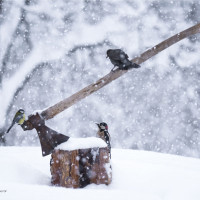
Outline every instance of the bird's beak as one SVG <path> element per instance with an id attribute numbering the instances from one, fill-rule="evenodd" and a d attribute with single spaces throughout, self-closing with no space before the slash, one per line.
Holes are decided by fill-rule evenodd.
<path id="1" fill-rule="evenodd" d="M 97 123 L 94 123 L 98 126 L 99 129 L 100 127 L 101 126 Z"/>

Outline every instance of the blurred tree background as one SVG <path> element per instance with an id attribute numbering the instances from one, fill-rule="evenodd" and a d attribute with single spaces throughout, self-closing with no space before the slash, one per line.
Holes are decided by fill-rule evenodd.
<path id="1" fill-rule="evenodd" d="M 200 18 L 200 1 L 159 1 L 147 0 L 137 1 L 127 0 L 123 1 L 105 0 L 62 0 L 58 1 L 48 0 L 0 0 L 0 125 L 1 145 L 40 145 L 36 131 L 23 132 L 19 126 L 15 126 L 8 135 L 4 134 L 11 122 L 16 111 L 21 107 L 25 110 L 27 116 L 36 110 L 41 110 L 69 96 L 108 73 L 113 66 L 106 57 L 106 51 L 110 48 L 122 48 L 132 58 L 171 36 L 199 22 Z M 122 77 L 58 115 L 51 120 L 47 121 L 48 126 L 71 137 L 82 137 L 95 136 L 97 129 L 94 122 L 104 121 L 108 123 L 112 141 L 112 146 L 116 148 L 127 148 L 154 151 L 194 157 L 200 157 L 200 127 L 199 123 L 200 117 L 200 67 L 200 59 L 199 55 L 200 38 L 198 34 L 176 44 L 144 63 L 140 69 L 132 70 Z"/>

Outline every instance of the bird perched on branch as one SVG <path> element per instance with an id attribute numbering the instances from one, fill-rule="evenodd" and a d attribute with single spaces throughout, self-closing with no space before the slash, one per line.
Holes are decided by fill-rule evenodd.
<path id="1" fill-rule="evenodd" d="M 132 62 L 127 58 L 129 58 L 127 54 L 123 51 L 120 49 L 110 49 L 108 50 L 107 51 L 107 56 L 110 60 L 111 62 L 114 66 L 114 68 L 110 71 L 113 71 L 115 67 L 117 67 L 121 70 L 127 70 L 133 68 L 138 68 L 141 66 L 137 64 Z"/>
<path id="2" fill-rule="evenodd" d="M 25 119 L 25 111 L 23 109 L 19 109 L 16 113 L 14 117 L 11 125 L 7 131 L 6 133 L 8 133 L 15 123 L 18 123 L 18 125 L 22 125 L 24 123 Z"/>
<path id="3" fill-rule="evenodd" d="M 98 137 L 104 140 L 108 146 L 109 150 L 110 157 L 111 159 L 111 148 L 110 139 L 110 135 L 108 131 L 108 125 L 104 122 L 100 122 L 102 123 L 97 124 L 99 123 L 96 123 L 99 129 L 97 133 L 97 137 Z"/>

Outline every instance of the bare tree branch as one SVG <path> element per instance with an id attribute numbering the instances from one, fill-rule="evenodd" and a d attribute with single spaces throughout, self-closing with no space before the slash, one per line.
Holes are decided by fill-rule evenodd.
<path id="1" fill-rule="evenodd" d="M 54 105 L 43 111 L 41 114 L 44 118 L 46 120 L 53 118 L 53 117 L 71 106 L 76 103 L 108 84 L 123 75 L 128 71 L 126 70 L 118 70 L 118 69 L 113 72 L 112 71 L 94 83 L 84 88 L 78 92 Z M 198 33 L 200 32 L 200 24 L 191 27 L 169 38 L 150 49 L 141 54 L 140 56 L 133 59 L 131 61 L 135 63 L 140 64 L 144 62 L 150 58 L 154 56 L 165 49 L 185 38 Z"/>
<path id="2" fill-rule="evenodd" d="M 103 41 L 93 44 L 82 45 L 78 45 L 74 47 L 73 46 L 73 50 L 72 48 L 68 53 L 69 56 L 73 53 L 77 51 L 77 50 L 84 49 L 94 49 L 96 47 L 100 47 L 104 45 L 111 46 L 115 46 L 108 40 L 103 40 Z"/>
<path id="3" fill-rule="evenodd" d="M 12 51 L 12 48 L 15 40 L 18 36 L 19 32 L 21 32 L 20 29 L 22 25 L 25 25 L 26 29 L 25 33 L 24 31 L 25 40 L 29 47 L 29 53 L 32 48 L 32 44 L 30 38 L 30 26 L 28 22 L 26 20 L 26 10 L 22 8 L 21 9 L 21 14 L 20 19 L 14 33 L 13 33 L 12 37 L 8 46 L 5 54 L 2 60 L 0 74 L 0 87 L 1 89 L 4 74 L 5 74 L 7 67 L 8 62 L 9 62 Z"/>
<path id="4" fill-rule="evenodd" d="M 3 0 L 0 0 L 0 16 L 3 12 L 3 2 L 4 4 Z"/>
<path id="5" fill-rule="evenodd" d="M 48 62 L 43 62 L 39 64 L 31 71 L 30 75 L 26 76 L 21 85 L 22 86 L 19 86 L 13 95 L 12 100 L 8 107 L 6 111 L 6 115 L 8 115 L 8 112 L 9 114 L 11 110 L 15 100 L 16 100 L 16 96 L 21 92 L 26 85 L 35 73 L 36 71 L 37 73 L 37 70 L 47 66 L 48 64 Z M 2 144 L 6 142 L 4 136 L 6 134 L 7 124 L 4 125 L 4 126 L 0 128 L 0 144 Z"/>
<path id="6" fill-rule="evenodd" d="M 10 104 L 9 105 L 6 111 L 6 116 L 11 111 L 13 104 L 14 103 L 19 92 L 23 90 L 23 89 L 29 81 L 38 70 L 39 69 L 41 69 L 49 65 L 49 66 L 51 65 L 50 63 L 55 61 L 53 60 L 51 61 L 46 62 L 42 62 L 36 65 L 30 73 L 29 71 L 29 75 L 27 75 L 21 84 L 17 89 L 13 95 L 13 97 Z M 112 46 L 114 45 L 110 42 L 106 40 L 92 45 L 80 45 L 76 46 L 72 49 L 67 54 L 68 57 L 72 56 L 72 54 L 81 49 L 87 49 L 91 50 L 91 51 L 97 47 L 102 47 L 103 45 Z M 5 126 L 0 129 L 0 144 L 3 143 L 5 143 L 5 139 L 4 137 L 6 129 L 6 123 Z"/>

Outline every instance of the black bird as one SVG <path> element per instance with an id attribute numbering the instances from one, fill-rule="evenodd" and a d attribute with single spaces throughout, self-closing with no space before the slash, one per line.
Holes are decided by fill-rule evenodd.
<path id="1" fill-rule="evenodd" d="M 127 58 L 129 58 L 127 54 L 123 51 L 120 49 L 110 49 L 108 50 L 107 51 L 107 58 L 108 56 L 111 62 L 114 66 L 115 67 L 111 70 L 112 72 L 114 68 L 117 67 L 121 70 L 127 70 L 131 68 L 138 68 L 141 66 L 137 64 L 132 62 Z"/>
<path id="2" fill-rule="evenodd" d="M 108 125 L 104 122 L 100 122 L 102 123 L 97 124 L 99 123 L 96 123 L 99 129 L 97 133 L 97 137 L 101 138 L 102 139 L 107 143 L 109 149 L 110 159 L 111 157 L 111 148 L 110 139 L 110 135 L 108 131 Z"/>

